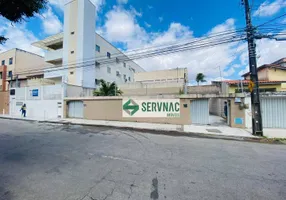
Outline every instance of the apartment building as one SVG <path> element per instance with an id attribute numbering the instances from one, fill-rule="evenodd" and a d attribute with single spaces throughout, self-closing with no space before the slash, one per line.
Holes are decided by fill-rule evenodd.
<path id="1" fill-rule="evenodd" d="M 95 31 L 95 20 L 96 16 L 94 4 L 89 0 L 69 0 L 65 2 L 64 11 L 64 32 L 49 37 L 40 41 L 33 43 L 34 46 L 41 48 L 45 50 L 45 62 L 55 65 L 54 68 L 45 71 L 45 78 L 54 79 L 61 79 L 68 84 L 90 88 L 96 88 L 99 84 L 99 80 L 103 79 L 108 82 L 112 82 L 114 81 L 118 84 L 134 81 L 134 73 L 144 71 L 140 66 L 131 60 L 123 53 L 98 34 Z"/>
<path id="2" fill-rule="evenodd" d="M 17 76 L 19 80 L 21 80 L 27 79 L 28 76 L 33 74 L 33 70 L 38 71 L 42 69 L 46 66 L 44 58 L 36 54 L 19 49 L 15 48 L 7 51 L 0 54 L 0 60 L 1 64 L 0 69 L 0 90 L 3 91 L 7 91 L 9 88 L 9 82 L 10 82 L 16 79 Z M 28 71 L 32 72 L 30 73 L 24 73 Z M 17 83 L 21 84 L 21 81 Z"/>

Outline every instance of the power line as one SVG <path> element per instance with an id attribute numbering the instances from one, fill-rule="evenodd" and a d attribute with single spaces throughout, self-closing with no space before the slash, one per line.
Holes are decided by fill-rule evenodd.
<path id="1" fill-rule="evenodd" d="M 285 16 L 286 16 L 286 13 L 283 14 L 272 19 L 261 24 L 257 26 L 256 27 L 256 28 L 260 27 L 272 22 Z"/>
<path id="2" fill-rule="evenodd" d="M 111 59 L 104 57 L 104 59 L 100 59 L 99 57 L 84 60 L 84 62 L 92 62 L 94 63 L 95 61 L 101 63 L 99 64 L 108 63 L 112 63 L 117 62 L 117 63 L 125 61 L 132 61 L 134 56 L 142 54 L 159 53 L 172 50 L 177 48 L 178 49 L 184 47 L 188 47 L 189 45 L 198 43 L 198 44 L 198 45 L 202 45 L 207 44 L 212 41 L 208 41 L 207 43 L 199 43 L 205 40 L 209 40 L 211 38 L 215 38 L 213 37 L 206 37 L 208 38 L 203 38 L 199 40 L 197 40 L 190 42 L 178 45 L 170 46 L 164 48 L 158 49 L 154 49 L 151 51 L 143 51 L 139 53 L 134 53 L 127 56 L 123 56 L 119 58 L 121 59 L 115 58 L 111 58 Z M 77 62 L 68 64 L 58 65 L 51 68 L 52 67 L 41 69 L 39 69 L 40 71 L 45 70 L 62 67 L 66 66 L 70 66 L 79 64 L 83 63 L 83 61 L 81 62 Z M 19 75 L 24 72 L 28 72 L 35 71 L 35 69 L 31 69 L 33 70 L 18 71 L 17 74 Z M 235 38 L 235 35 L 230 33 L 228 37 L 227 33 L 223 38 L 227 37 L 231 38 Z M 222 33 L 218 34 L 221 35 Z"/>
<path id="3" fill-rule="evenodd" d="M 240 28 L 236 30 L 229 30 L 215 33 L 205 37 L 197 38 L 191 40 L 187 40 L 188 42 L 183 44 L 183 45 L 194 44 L 194 43 L 222 36 L 230 35 L 234 35 L 237 33 L 243 32 L 246 29 L 244 28 Z M 139 52 L 137 51 L 143 52 L 143 50 L 149 50 L 161 47 L 164 48 L 166 48 L 174 46 L 174 44 L 178 45 L 182 44 L 183 41 L 179 41 L 181 42 L 175 42 L 153 46 L 151 46 L 139 49 L 135 49 L 127 51 L 123 53 L 121 52 L 113 54 L 112 53 L 112 57 L 120 56 L 121 57 L 127 57 L 131 55 L 134 53 Z M 86 58 L 85 60 L 91 60 L 89 61 L 99 60 L 99 61 L 107 59 L 105 55 L 103 56 L 97 56 L 99 57 L 94 56 L 90 58 Z M 65 64 L 57 65 L 53 66 L 53 68 L 56 68 L 64 66 L 68 66 L 68 65 L 81 63 L 82 61 L 79 62 L 75 61 L 74 62 L 70 62 Z M 47 68 L 43 68 L 43 70 L 52 68 L 50 67 L 45 67 Z M 29 69 L 33 70 L 36 68 L 31 68 Z M 38 66 L 41 67 L 43 66 Z"/>
<path id="4" fill-rule="evenodd" d="M 243 40 L 240 38 L 232 37 L 230 38 L 220 39 L 220 40 L 208 42 L 196 45 L 188 46 L 183 45 L 176 48 L 170 48 L 158 51 L 144 52 L 142 53 L 144 54 L 134 54 L 129 57 L 127 57 L 120 61 L 125 61 L 136 60 L 145 58 L 158 56 L 163 55 L 167 55 L 173 53 L 177 53 L 179 52 L 192 50 L 210 47 L 228 43 Z M 71 65 L 65 66 L 67 68 L 55 69 L 49 69 L 49 71 L 57 71 L 61 70 L 77 68 L 82 67 L 86 67 L 94 65 L 94 61 L 85 61 L 87 62 L 77 63 L 83 65 L 79 66 L 75 65 L 76 66 Z M 105 62 L 104 62 L 99 63 L 105 65 L 117 62 L 116 59 L 105 59 Z M 24 74 L 30 73 L 30 71 L 25 72 L 21 73 L 21 75 Z"/>

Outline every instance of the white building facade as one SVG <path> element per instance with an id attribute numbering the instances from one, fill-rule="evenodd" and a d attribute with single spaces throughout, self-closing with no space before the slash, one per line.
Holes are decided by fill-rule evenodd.
<path id="1" fill-rule="evenodd" d="M 54 79 L 57 81 L 60 79 L 67 84 L 87 88 L 95 88 L 99 86 L 99 80 L 102 79 L 108 82 L 115 82 L 118 84 L 133 82 L 135 73 L 144 71 L 141 67 L 131 60 L 119 50 L 95 32 L 95 27 L 96 9 L 94 4 L 89 0 L 66 0 L 64 10 L 64 32 L 49 37 L 32 44 L 35 46 L 46 50 L 45 57 L 45 61 L 55 65 L 54 67 L 46 70 L 45 73 L 45 78 Z"/>

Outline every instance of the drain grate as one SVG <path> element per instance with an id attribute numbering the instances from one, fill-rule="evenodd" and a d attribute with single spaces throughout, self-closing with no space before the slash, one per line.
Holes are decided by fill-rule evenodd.
<path id="1" fill-rule="evenodd" d="M 205 129 L 209 132 L 216 133 L 222 133 L 220 130 L 216 129 Z"/>

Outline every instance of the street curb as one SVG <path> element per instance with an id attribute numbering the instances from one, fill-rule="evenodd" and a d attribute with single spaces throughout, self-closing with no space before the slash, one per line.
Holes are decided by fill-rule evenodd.
<path id="1" fill-rule="evenodd" d="M 86 124 L 82 123 L 76 123 L 65 121 L 61 121 L 57 122 L 53 121 L 39 121 L 39 123 L 61 124 L 66 125 L 77 125 L 81 126 L 102 127 L 107 127 L 119 129 L 130 130 L 139 131 L 137 132 L 145 133 L 147 132 L 153 134 L 170 136 L 177 137 L 188 137 L 197 138 L 214 139 L 229 140 L 236 141 L 240 141 L 253 142 L 260 143 L 261 138 L 240 137 L 235 136 L 217 135 L 207 134 L 203 133 L 189 132 L 184 132 L 177 130 L 164 130 L 148 129 L 133 127 L 127 127 L 121 126 L 121 127 L 109 125 Z M 275 143 L 278 144 L 284 144 L 282 143 Z"/>
<path id="2" fill-rule="evenodd" d="M 261 137 L 252 138 L 250 137 L 226 136 L 228 135 L 217 135 L 201 133 L 193 132 L 185 132 L 177 130 L 165 130 L 147 129 L 135 127 L 130 127 L 106 125 L 88 124 L 81 123 L 77 123 L 66 121 L 56 121 L 40 120 L 16 118 L 12 118 L 1 116 L 0 117 L 0 118 L 4 119 L 17 120 L 23 121 L 36 122 L 46 124 L 52 124 L 73 125 L 85 126 L 98 127 L 107 127 L 119 129 L 130 130 L 139 131 L 137 132 L 145 133 L 147 132 L 153 134 L 170 136 L 177 137 L 186 137 L 199 138 L 212 139 L 229 140 L 234 141 L 251 142 L 269 144 L 281 144 L 285 145 L 286 144 L 280 141 L 265 141 L 265 139 Z"/>
<path id="3" fill-rule="evenodd" d="M 0 119 L 7 119 L 12 120 L 25 121 L 29 121 L 32 122 L 30 121 L 34 122 L 38 122 L 39 120 L 34 119 L 20 118 L 16 118 L 10 117 L 0 116 Z"/>

